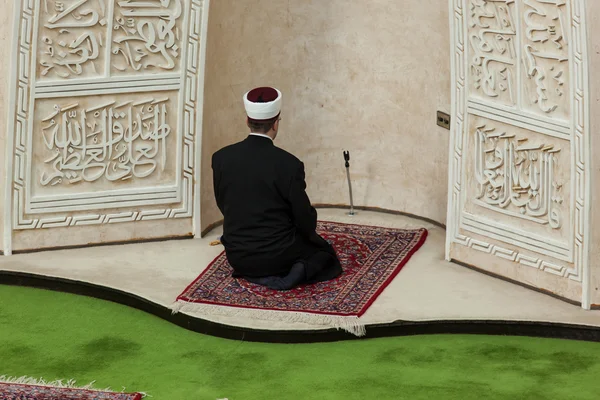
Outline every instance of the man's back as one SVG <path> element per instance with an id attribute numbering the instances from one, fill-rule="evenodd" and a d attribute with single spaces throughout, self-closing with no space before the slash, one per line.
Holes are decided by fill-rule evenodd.
<path id="1" fill-rule="evenodd" d="M 270 138 L 251 135 L 243 141 L 224 148 L 215 153 L 212 161 L 215 195 L 219 207 L 224 216 L 224 234 L 222 240 L 231 263 L 243 267 L 260 268 L 260 264 L 277 257 L 293 244 L 297 233 L 310 235 L 316 226 L 316 211 L 312 207 L 305 193 L 304 166 L 296 157 L 275 146 Z"/>

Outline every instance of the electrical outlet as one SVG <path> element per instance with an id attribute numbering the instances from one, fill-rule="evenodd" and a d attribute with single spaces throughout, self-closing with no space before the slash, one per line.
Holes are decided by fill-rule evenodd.
<path id="1" fill-rule="evenodd" d="M 447 114 L 440 111 L 438 111 L 437 114 L 437 125 L 446 129 L 450 130 L 450 116 Z"/>

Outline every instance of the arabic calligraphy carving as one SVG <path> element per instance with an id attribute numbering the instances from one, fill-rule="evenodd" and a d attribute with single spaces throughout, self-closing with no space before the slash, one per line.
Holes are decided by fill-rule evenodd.
<path id="1" fill-rule="evenodd" d="M 183 7 L 182 0 L 148 0 L 144 1 L 124 0 L 42 0 L 43 4 L 41 16 L 38 51 L 38 79 L 64 79 L 106 77 L 114 75 L 129 75 L 139 73 L 177 72 L 179 69 L 182 40 Z M 107 59 L 110 66 L 110 72 L 107 68 Z"/>
<path id="2" fill-rule="evenodd" d="M 516 34 L 516 27 L 514 23 L 514 1 L 499 1 L 471 0 L 470 6 L 471 12 L 469 40 L 473 54 L 471 66 L 472 79 L 474 88 L 477 93 L 494 99 L 498 102 L 509 105 L 515 105 L 517 100 L 516 87 L 517 74 L 515 68 L 517 63 Z"/>
<path id="3" fill-rule="evenodd" d="M 566 84 L 568 80 L 568 25 L 565 25 L 566 0 L 523 0 L 525 9 L 524 16 L 524 60 L 526 78 L 525 89 L 527 94 L 528 108 L 535 112 L 542 112 L 548 114 L 558 111 L 561 116 L 567 115 L 568 101 Z"/>
<path id="4" fill-rule="evenodd" d="M 12 188 L 11 223 L 14 231 L 193 217 L 195 208 L 196 156 L 200 139 L 198 132 L 199 84 L 203 69 L 201 56 L 204 52 L 206 23 L 204 12 L 207 5 L 201 0 L 19 0 L 15 2 L 17 41 L 15 90 L 11 90 L 12 117 L 9 121 L 14 162 L 8 172 Z M 148 39 L 149 49 L 146 56 L 137 61 L 143 66 L 138 70 L 129 67 L 125 72 L 114 69 L 113 64 L 126 62 L 123 55 L 112 55 L 114 40 L 120 38 L 121 30 L 114 21 L 128 11 L 155 10 L 154 16 L 129 16 L 127 21 L 145 50 L 144 40 Z M 163 56 L 164 51 L 171 56 L 171 61 Z"/>
<path id="5" fill-rule="evenodd" d="M 181 45 L 181 35 L 178 23 L 182 14 L 182 7 L 181 0 L 160 0 L 160 4 L 156 2 L 137 2 L 130 0 L 118 1 L 115 13 L 112 52 L 114 58 L 112 66 L 114 72 L 134 72 L 142 70 L 157 70 L 165 72 L 173 71 L 178 65 L 178 58 Z"/>
<path id="6" fill-rule="evenodd" d="M 477 183 L 478 193 L 476 197 L 481 205 L 543 224 L 548 224 L 554 229 L 559 229 L 561 225 L 561 219 L 558 206 L 565 201 L 560 194 L 563 184 L 557 181 L 555 177 L 557 162 L 557 154 L 561 151 L 552 145 L 530 145 L 527 138 L 517 139 L 516 135 L 505 132 L 498 132 L 495 128 L 481 125 L 476 128 L 475 159 L 475 178 Z"/>
<path id="7" fill-rule="evenodd" d="M 570 114 L 569 95 L 569 65 L 567 4 L 566 0 L 469 0 L 470 16 L 468 22 L 468 34 L 470 58 L 470 71 L 471 93 L 496 104 L 500 104 L 555 118 L 568 119 Z"/>
<path id="8" fill-rule="evenodd" d="M 140 101 L 130 101 L 120 102 L 116 100 L 105 101 L 99 105 L 85 107 L 78 103 L 55 105 L 54 112 L 42 120 L 41 135 L 46 149 L 52 154 L 43 161 L 52 168 L 42 172 L 40 182 L 41 186 L 52 186 L 62 184 L 76 184 L 83 181 L 94 182 L 103 179 L 111 182 L 150 177 L 157 170 L 164 170 L 167 163 L 167 140 L 172 131 L 168 116 L 168 112 L 171 100 L 167 97 L 159 98 L 148 97 Z"/>
<path id="9" fill-rule="evenodd" d="M 514 262 L 516 267 L 534 268 L 578 282 L 584 281 L 589 255 L 590 193 L 586 177 L 590 176 L 591 165 L 589 116 L 588 59 L 587 0 L 498 0 L 492 1 L 452 0 L 452 101 L 456 106 L 453 112 L 452 154 L 449 164 L 449 204 L 446 259 L 459 258 L 468 263 L 467 252 L 482 252 L 495 258 Z M 489 96 L 475 86 L 473 63 L 477 48 L 473 48 L 470 38 L 480 27 L 473 20 L 473 12 L 493 14 L 498 6 L 508 6 L 516 26 L 515 43 L 517 58 L 513 71 L 517 72 L 516 104 L 510 106 L 500 92 L 497 97 Z M 525 171 L 534 168 L 535 186 L 540 189 L 524 192 L 530 181 Z M 486 131 L 491 127 L 519 135 L 514 137 L 493 138 L 495 131 Z M 555 144 L 552 150 L 545 146 L 536 150 L 520 151 L 529 143 Z M 501 174 L 505 165 L 511 166 L 508 180 Z M 495 20 L 489 17 L 479 19 L 492 28 Z M 498 152 L 504 157 L 503 165 L 493 168 L 500 162 Z M 517 272 L 511 277 L 521 280 L 523 275 Z M 529 222 L 529 218 L 538 219 L 539 225 Z M 508 196 L 508 204 L 500 202 Z M 510 143 L 514 148 L 511 160 Z M 463 245 L 467 250 L 456 251 Z M 504 218 L 515 214 L 518 218 Z M 517 140 L 526 137 L 528 142 Z"/>
<path id="10" fill-rule="evenodd" d="M 39 65 L 38 74 L 40 78 L 67 78 L 93 76 L 102 76 L 105 72 L 104 60 L 105 56 L 101 49 L 107 43 L 103 30 L 96 29 L 108 26 L 107 25 L 105 0 L 43 0 L 43 8 L 41 16 L 38 51 Z"/>

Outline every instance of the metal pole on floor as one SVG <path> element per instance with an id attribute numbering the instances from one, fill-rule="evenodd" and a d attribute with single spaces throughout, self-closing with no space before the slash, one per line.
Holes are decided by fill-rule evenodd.
<path id="1" fill-rule="evenodd" d="M 352 188 L 349 169 L 350 167 L 350 155 L 349 151 L 344 151 L 343 154 L 344 154 L 345 164 L 347 175 L 350 199 L 350 211 L 347 215 L 351 216 L 355 215 L 353 203 L 353 199 Z"/>

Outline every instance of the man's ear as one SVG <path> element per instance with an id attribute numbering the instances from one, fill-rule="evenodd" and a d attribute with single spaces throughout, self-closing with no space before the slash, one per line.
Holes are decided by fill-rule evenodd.
<path id="1" fill-rule="evenodd" d="M 246 120 L 246 124 L 249 128 L 249 117 L 247 117 Z"/>

